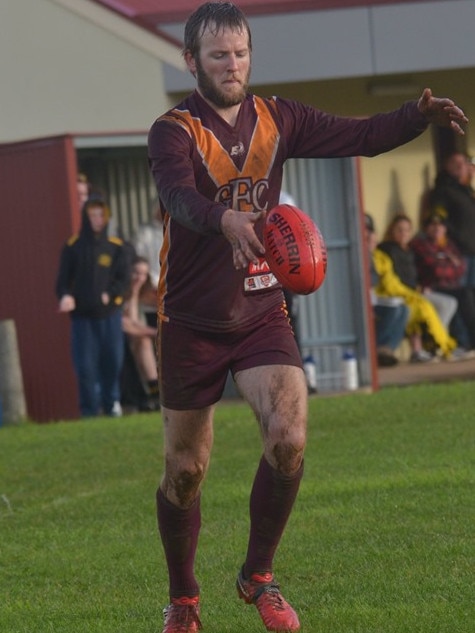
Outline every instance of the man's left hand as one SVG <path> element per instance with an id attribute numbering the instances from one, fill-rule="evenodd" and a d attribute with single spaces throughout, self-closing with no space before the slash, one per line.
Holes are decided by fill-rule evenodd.
<path id="1" fill-rule="evenodd" d="M 429 122 L 442 127 L 451 127 L 458 135 L 465 135 L 462 125 L 468 123 L 468 119 L 463 112 L 451 99 L 445 98 L 437 98 L 432 95 L 432 91 L 426 87 L 418 101 L 418 109 L 426 118 Z"/>

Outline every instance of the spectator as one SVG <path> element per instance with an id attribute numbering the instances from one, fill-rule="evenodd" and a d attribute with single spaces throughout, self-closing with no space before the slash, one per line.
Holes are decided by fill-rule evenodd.
<path id="1" fill-rule="evenodd" d="M 456 342 L 451 338 L 441 322 L 433 305 L 420 293 L 402 283 L 399 277 L 395 274 L 391 258 L 377 247 L 373 253 L 373 262 L 379 278 L 374 290 L 376 294 L 383 297 L 403 297 L 410 311 L 406 330 L 411 347 L 411 363 L 437 361 L 437 357 L 423 349 L 422 335 L 425 331 L 433 338 L 441 355 L 449 359 L 452 351 L 456 346 Z"/>
<path id="2" fill-rule="evenodd" d="M 89 196 L 89 191 L 90 187 L 89 182 L 87 176 L 83 173 L 78 173 L 77 178 L 77 182 L 78 208 L 81 210 L 83 207 Z"/>
<path id="3" fill-rule="evenodd" d="M 152 327 L 156 327 L 157 319 L 156 290 L 158 286 L 160 271 L 160 253 L 163 242 L 163 221 L 158 196 L 153 202 L 152 207 L 152 218 L 150 223 L 143 224 L 138 227 L 132 241 L 136 254 L 143 257 L 149 262 L 151 282 L 155 290 L 155 294 L 149 293 L 148 299 L 144 300 L 143 307 L 144 312 L 147 323 Z"/>
<path id="4" fill-rule="evenodd" d="M 157 198 L 152 202 L 151 222 L 139 225 L 132 240 L 137 255 L 144 257 L 149 263 L 151 280 L 154 286 L 157 287 L 160 273 L 160 260 L 159 256 L 163 242 L 163 223 L 159 199 Z"/>
<path id="5" fill-rule="evenodd" d="M 394 366 L 399 362 L 395 352 L 404 338 L 409 315 L 409 309 L 402 297 L 394 296 L 379 296 L 375 290 L 380 280 L 380 276 L 377 272 L 373 258 L 373 254 L 377 244 L 376 236 L 373 218 L 369 214 L 365 214 L 365 236 L 369 252 L 370 269 L 371 301 L 373 308 L 376 343 L 377 360 L 380 367 Z"/>
<path id="6" fill-rule="evenodd" d="M 407 215 L 400 213 L 393 217 L 386 230 L 383 241 L 377 247 L 388 254 L 392 260 L 395 273 L 406 286 L 419 291 L 433 304 L 446 330 L 448 330 L 450 322 L 457 309 L 457 301 L 454 297 L 435 292 L 429 288 L 419 287 L 414 254 L 409 245 L 412 235 L 412 222 Z"/>
<path id="7" fill-rule="evenodd" d="M 443 168 L 436 177 L 435 186 L 429 195 L 429 207 L 430 213 L 443 210 L 446 214 L 448 235 L 456 245 L 467 261 L 467 269 L 463 284 L 475 288 L 475 192 L 471 183 L 473 172 L 472 162 L 463 152 L 453 152 L 447 156 L 443 163 Z"/>
<path id="8" fill-rule="evenodd" d="M 122 243 L 118 238 L 107 237 L 107 227 L 111 212 L 103 199 L 90 198 L 83 206 L 80 234 L 71 236 L 62 249 L 56 285 L 56 293 L 59 300 L 59 312 L 71 314 L 72 334 L 72 358 L 78 381 L 80 412 L 83 417 L 95 416 L 101 413 L 116 417 L 121 416 L 119 380 L 123 357 L 123 338 L 121 324 L 121 310 L 124 294 L 128 284 L 127 263 Z"/>
<path id="9" fill-rule="evenodd" d="M 151 281 L 149 261 L 145 258 L 137 255 L 132 265 L 130 287 L 124 305 L 122 319 L 122 327 L 126 337 L 126 341 L 146 396 L 145 400 L 140 399 L 137 404 L 140 411 L 150 411 L 159 410 L 159 392 L 157 368 L 155 354 L 155 349 L 153 341 L 157 334 L 157 329 L 147 324 L 143 310 L 144 300 L 148 303 L 150 294 L 155 296 L 156 292 Z"/>
<path id="10" fill-rule="evenodd" d="M 414 251 L 419 284 L 436 292 L 447 294 L 456 298 L 458 302 L 458 309 L 451 323 L 451 332 L 461 347 L 468 349 L 475 349 L 475 288 L 468 287 L 462 284 L 466 269 L 466 261 L 456 245 L 447 235 L 447 218 L 444 209 L 440 209 L 425 218 L 423 228 L 410 242 L 410 248 Z"/>

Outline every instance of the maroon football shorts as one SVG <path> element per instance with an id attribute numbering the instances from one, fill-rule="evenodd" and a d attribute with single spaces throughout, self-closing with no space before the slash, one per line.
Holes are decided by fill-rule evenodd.
<path id="1" fill-rule="evenodd" d="M 234 374 L 242 370 L 265 365 L 291 365 L 301 367 L 302 362 L 300 353 L 286 313 L 278 306 L 258 324 L 240 332 L 216 333 L 198 331 L 170 322 L 160 322 L 158 340 L 158 366 L 161 404 L 168 408 L 178 410 L 190 410 L 203 408 L 219 401 L 223 394 L 229 370 Z"/>

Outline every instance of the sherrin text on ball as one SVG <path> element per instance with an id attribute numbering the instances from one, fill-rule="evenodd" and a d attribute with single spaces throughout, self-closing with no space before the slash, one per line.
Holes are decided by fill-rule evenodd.
<path id="1" fill-rule="evenodd" d="M 322 234 L 312 219 L 300 209 L 292 205 L 286 204 L 280 204 L 270 210 L 267 216 L 264 231 L 264 244 L 266 251 L 266 259 L 270 269 L 280 283 L 286 288 L 298 294 L 310 294 L 319 288 L 325 279 L 327 264 L 327 254 L 326 247 Z"/>

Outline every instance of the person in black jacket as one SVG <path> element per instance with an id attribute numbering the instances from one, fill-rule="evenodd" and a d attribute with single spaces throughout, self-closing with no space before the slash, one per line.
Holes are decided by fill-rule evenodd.
<path id="1" fill-rule="evenodd" d="M 66 242 L 62 250 L 56 286 L 56 293 L 59 300 L 59 312 L 70 313 L 72 326 L 72 358 L 78 381 L 80 413 L 84 418 L 101 414 L 120 416 L 120 373 L 123 361 L 122 306 L 124 294 L 128 286 L 129 274 L 126 253 L 121 239 L 106 235 L 111 212 L 102 197 L 90 197 L 83 206 L 81 230 Z"/>
<path id="2" fill-rule="evenodd" d="M 447 224 L 447 233 L 465 257 L 467 264 L 467 270 L 465 285 L 475 288 L 475 191 L 471 185 L 472 167 L 470 159 L 463 152 L 453 152 L 446 157 L 443 164 L 443 168 L 436 177 L 435 186 L 429 196 L 429 209 L 425 212 L 429 215 L 436 213 L 445 217 Z"/>

